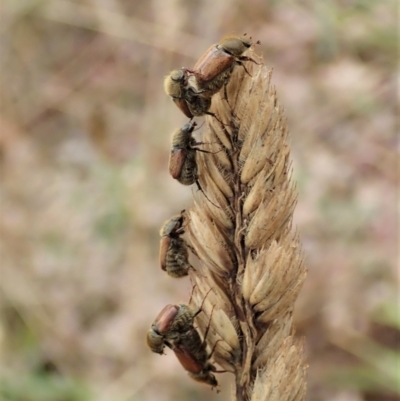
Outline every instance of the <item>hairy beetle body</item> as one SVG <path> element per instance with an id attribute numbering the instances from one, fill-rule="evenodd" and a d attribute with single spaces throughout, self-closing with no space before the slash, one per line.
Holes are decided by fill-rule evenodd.
<path id="1" fill-rule="evenodd" d="M 200 360 L 190 351 L 185 342 L 181 341 L 174 346 L 173 350 L 177 358 L 183 367 L 188 373 L 191 378 L 199 382 L 207 384 L 213 387 L 217 387 L 218 383 L 215 377 L 211 372 L 215 372 L 216 368 L 211 363 L 207 361 L 208 357 L 206 353 L 204 345 L 200 342 L 203 349 L 204 347 L 204 353 L 205 359 Z"/>
<path id="2" fill-rule="evenodd" d="M 192 325 L 189 330 L 182 332 L 178 339 L 171 347 L 181 364 L 188 373 L 191 378 L 199 382 L 211 385 L 213 387 L 219 386 L 215 376 L 210 372 L 221 373 L 223 371 L 218 371 L 210 361 L 212 355 L 215 348 L 216 343 L 211 353 L 207 353 L 206 344 L 206 340 L 211 321 L 211 317 L 205 332 L 204 338 L 202 341 L 197 330 Z"/>
<path id="3" fill-rule="evenodd" d="M 172 141 L 172 145 L 169 163 L 169 170 L 172 177 L 184 185 L 190 185 L 196 182 L 197 174 L 196 151 L 195 145 L 197 141 L 193 138 L 192 133 L 197 123 L 193 122 L 186 124 L 174 134 Z"/>
<path id="4" fill-rule="evenodd" d="M 212 102 L 206 102 L 198 98 L 198 91 L 188 83 L 189 74 L 187 68 L 183 68 L 171 71 L 171 73 L 164 78 L 164 90 L 166 94 L 170 96 L 179 109 L 189 118 L 193 118 L 195 116 L 199 116 L 204 114 L 203 109 L 210 106 Z"/>
<path id="5" fill-rule="evenodd" d="M 199 190 L 201 190 L 205 197 L 211 202 L 203 190 L 198 179 L 198 170 L 196 158 L 196 152 L 213 153 L 199 148 L 196 146 L 204 144 L 201 142 L 196 142 L 195 138 L 192 135 L 194 129 L 197 124 L 194 122 L 189 122 L 174 133 L 172 140 L 172 146 L 169 161 L 169 171 L 172 177 L 182 184 L 185 185 L 191 185 L 195 182 Z M 214 206 L 219 207 L 219 206 L 214 204 Z"/>
<path id="6" fill-rule="evenodd" d="M 189 88 L 186 93 L 186 104 L 192 116 L 197 116 L 197 117 L 205 115 L 215 115 L 208 111 L 211 106 L 211 97 L 201 95 L 201 92 L 196 92 L 195 88 Z"/>
<path id="7" fill-rule="evenodd" d="M 248 61 L 257 62 L 251 58 L 243 56 L 243 53 L 252 46 L 253 42 L 245 36 L 226 36 L 218 43 L 213 45 L 201 56 L 192 69 L 184 68 L 178 70 L 174 70 L 164 79 L 164 90 L 173 100 L 177 106 L 187 117 L 202 116 L 206 114 L 216 117 L 214 114 L 209 112 L 211 105 L 211 97 L 223 87 L 225 88 L 225 98 L 226 96 L 226 86 L 229 80 L 235 65 L 241 65 L 244 67 L 243 61 Z M 195 77 L 195 82 L 191 81 L 191 76 Z"/>
<path id="8" fill-rule="evenodd" d="M 161 240 L 160 241 L 160 248 L 159 255 L 160 267 L 170 275 L 175 278 L 179 278 L 188 275 L 188 270 L 191 266 L 188 261 L 188 248 L 186 242 L 180 236 L 184 233 L 183 222 L 184 221 L 183 212 L 180 214 L 175 216 L 165 222 L 160 231 Z"/>
<path id="9" fill-rule="evenodd" d="M 245 68 L 242 61 L 248 61 L 257 62 L 251 58 L 242 55 L 243 53 L 251 47 L 253 43 L 250 38 L 243 36 L 227 36 L 218 43 L 210 47 L 197 62 L 192 70 L 187 70 L 196 77 L 198 91 L 202 91 L 200 96 L 207 97 L 211 97 L 220 90 L 224 85 L 225 88 L 236 65 L 241 65 Z M 226 89 L 225 96 L 226 98 Z"/>
<path id="10" fill-rule="evenodd" d="M 164 89 L 167 94 L 173 98 L 183 98 L 184 94 L 184 89 L 187 84 L 187 74 L 184 69 L 179 69 L 173 70 L 170 74 L 165 77 L 164 82 Z"/>
<path id="11" fill-rule="evenodd" d="M 163 354 L 164 348 L 167 344 L 170 348 L 179 339 L 182 334 L 193 328 L 194 317 L 201 311 L 194 313 L 192 309 L 188 305 L 184 304 L 173 305 L 169 304 L 163 308 L 154 321 L 150 329 L 147 333 L 147 344 L 152 351 L 156 353 Z"/>
<path id="12" fill-rule="evenodd" d="M 240 36 L 232 35 L 230 36 L 224 36 L 221 40 L 217 45 L 217 47 L 222 49 L 233 56 L 237 57 L 241 57 L 243 53 L 251 47 L 253 43 L 249 37 L 245 36 Z"/>
<path id="13" fill-rule="evenodd" d="M 199 88 L 207 92 L 202 95 L 205 96 L 210 97 L 219 91 L 230 76 L 233 69 L 235 60 L 233 56 L 218 48 L 218 45 L 214 45 L 209 48 L 197 62 L 193 68 L 193 73 L 196 77 L 198 89 Z"/>

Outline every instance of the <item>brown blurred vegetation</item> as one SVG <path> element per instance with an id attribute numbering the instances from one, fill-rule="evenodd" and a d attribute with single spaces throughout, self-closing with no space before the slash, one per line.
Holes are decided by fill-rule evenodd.
<path id="1" fill-rule="evenodd" d="M 192 66 L 198 57 L 224 34 L 247 32 L 263 43 L 256 49 L 274 69 L 273 81 L 287 113 L 291 133 L 294 175 L 300 194 L 295 218 L 306 251 L 309 274 L 296 308 L 298 334 L 306 336 L 309 365 L 309 401 L 391 401 L 399 398 L 395 372 L 399 367 L 399 315 L 395 308 L 398 288 L 397 258 L 396 179 L 397 38 L 396 1 L 360 0 L 248 1 L 96 0 L 2 0 L 1 5 L 1 85 L 0 144 L 1 182 L 0 399 L 8 401 L 48 401 L 225 400 L 230 396 L 229 374 L 219 376 L 224 388 L 220 396 L 190 380 L 171 354 L 162 358 L 149 352 L 144 343 L 145 331 L 164 304 L 188 300 L 190 288 L 188 280 L 173 281 L 158 269 L 158 231 L 162 221 L 191 204 L 191 190 L 181 186 L 167 175 L 170 133 L 187 120 L 162 91 L 163 76 L 174 67 Z"/>

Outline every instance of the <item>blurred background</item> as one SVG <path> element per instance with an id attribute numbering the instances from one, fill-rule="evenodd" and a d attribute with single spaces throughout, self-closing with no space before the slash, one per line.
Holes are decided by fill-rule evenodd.
<path id="1" fill-rule="evenodd" d="M 248 33 L 262 44 L 255 49 L 274 70 L 273 79 L 288 119 L 299 199 L 295 217 L 307 257 L 308 277 L 296 307 L 296 323 L 299 336 L 305 336 L 309 371 L 309 401 L 392 401 L 400 399 L 400 315 L 398 307 L 398 225 L 396 209 L 396 120 L 398 71 L 397 4 L 394 0 L 217 1 L 139 0 L 2 0 L 1 5 L 1 67 L 0 160 L 1 168 L 0 401 L 112 401 L 229 400 L 232 376 L 219 375 L 223 393 L 218 394 L 190 380 L 171 353 L 162 357 L 151 353 L 145 344 L 145 333 L 158 312 L 167 304 L 189 300 L 189 280 L 173 280 L 158 270 L 159 229 L 163 221 L 191 204 L 191 190 L 170 179 L 167 169 L 171 133 L 188 120 L 163 92 L 162 79 L 173 68 L 193 65 L 203 52 L 223 35 Z"/>

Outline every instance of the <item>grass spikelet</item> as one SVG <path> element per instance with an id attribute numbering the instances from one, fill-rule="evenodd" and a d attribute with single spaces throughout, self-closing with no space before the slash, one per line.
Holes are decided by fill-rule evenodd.
<path id="1" fill-rule="evenodd" d="M 305 399 L 305 368 L 303 360 L 303 345 L 294 339 L 292 311 L 306 274 L 298 236 L 292 228 L 292 218 L 297 196 L 291 177 L 287 127 L 282 108 L 278 103 L 275 89 L 271 85 L 272 71 L 262 65 L 246 62 L 247 74 L 244 68 L 236 66 L 227 88 L 228 101 L 223 98 L 223 90 L 214 96 L 211 109 L 225 125 L 209 115 L 203 135 L 204 148 L 211 153 L 196 153 L 200 183 L 209 200 L 200 191 L 196 192 L 194 205 L 187 213 L 188 222 L 186 229 L 189 241 L 201 261 L 199 269 L 189 271 L 193 287 L 192 304 L 203 309 L 196 319 L 200 332 L 204 334 L 208 325 L 207 342 L 211 348 L 215 346 L 212 358 L 223 368 L 235 374 L 235 400 L 240 401 L 299 401 Z M 249 56 L 257 58 L 251 51 Z"/>

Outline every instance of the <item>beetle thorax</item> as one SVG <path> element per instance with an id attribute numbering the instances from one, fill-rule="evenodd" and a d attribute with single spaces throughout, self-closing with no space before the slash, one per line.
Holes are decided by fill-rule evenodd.
<path id="1" fill-rule="evenodd" d="M 165 77 L 164 84 L 164 89 L 166 94 L 174 98 L 182 98 L 183 96 L 184 89 L 186 78 L 186 72 L 182 69 L 178 69 L 180 70 L 175 70 Z"/>
<path id="2" fill-rule="evenodd" d="M 240 57 L 252 44 L 252 41 L 248 38 L 243 36 L 241 37 L 237 37 L 231 36 L 233 37 L 226 37 L 219 42 L 218 47 L 222 49 L 228 53 L 236 57 Z"/>
<path id="3" fill-rule="evenodd" d="M 192 131 L 188 132 L 183 130 L 179 130 L 174 136 L 172 142 L 172 146 L 177 149 L 190 149 L 190 145 L 192 141 Z"/>

